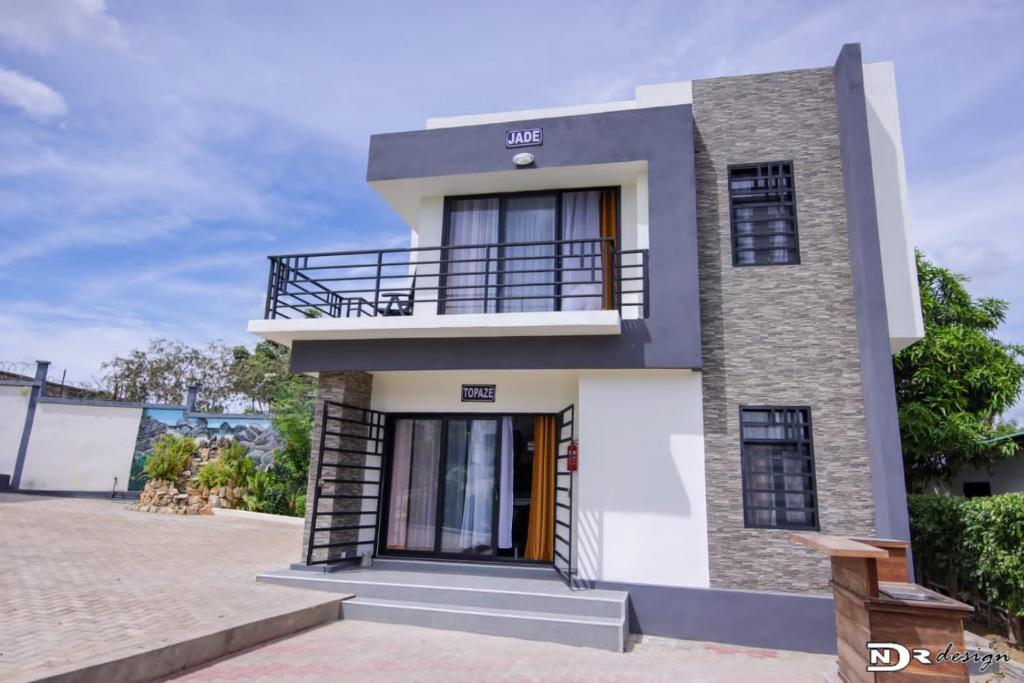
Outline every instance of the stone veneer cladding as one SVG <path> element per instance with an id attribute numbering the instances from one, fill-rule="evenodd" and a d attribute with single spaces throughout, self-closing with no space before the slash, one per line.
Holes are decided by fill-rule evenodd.
<path id="1" fill-rule="evenodd" d="M 307 557 L 319 452 L 321 427 L 323 419 L 324 401 L 327 400 L 361 408 L 369 408 L 372 389 L 372 377 L 369 373 L 358 371 L 320 373 L 319 378 L 313 429 L 301 562 L 306 563 Z M 356 499 L 322 499 L 319 504 L 320 528 L 332 520 L 334 525 L 351 525 L 356 523 L 354 516 L 330 518 L 326 515 L 360 510 L 363 501 Z M 342 446 L 355 451 L 365 451 L 366 439 L 327 437 L 325 446 L 334 447 Z M 365 464 L 366 460 L 364 456 L 336 453 L 329 451 L 325 454 L 325 463 L 336 462 L 357 465 Z M 354 531 L 341 532 L 323 532 L 317 536 L 316 543 L 351 541 L 356 540 Z M 325 484 L 324 492 L 363 494 L 363 485 Z M 323 560 L 327 555 L 328 549 L 321 548 L 314 551 L 313 560 Z M 361 418 L 361 411 L 344 412 L 344 417 Z M 331 430 L 338 430 L 338 425 L 332 420 Z M 359 551 L 369 550 L 369 546 L 360 546 Z M 362 476 L 351 471 L 347 474 L 355 477 Z M 362 523 L 373 523 L 368 516 Z M 354 547 L 338 549 L 351 552 Z M 331 416 L 339 414 L 332 410 Z"/>
<path id="2" fill-rule="evenodd" d="M 817 69 L 693 82 L 695 133 L 706 465 L 711 586 L 758 590 L 826 592 L 829 575 L 828 560 L 786 539 L 786 531 L 744 528 L 741 483 L 739 412 L 740 405 L 809 405 L 811 409 L 821 532 L 870 536 L 874 531 L 874 509 L 863 410 L 863 395 L 833 76 L 831 69 Z M 800 251 L 800 265 L 733 267 L 726 168 L 732 163 L 793 161 Z"/>

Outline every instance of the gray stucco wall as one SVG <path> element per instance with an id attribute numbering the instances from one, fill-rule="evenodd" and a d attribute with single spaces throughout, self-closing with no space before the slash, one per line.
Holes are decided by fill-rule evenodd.
<path id="1" fill-rule="evenodd" d="M 856 307 L 847 232 L 846 207 L 832 70 L 820 69 L 698 81 L 693 83 L 697 170 L 698 229 L 700 249 L 704 414 L 711 582 L 713 587 L 764 590 L 826 592 L 829 572 L 827 559 L 787 540 L 785 530 L 744 529 L 741 483 L 739 405 L 807 405 L 811 407 L 821 531 L 828 533 L 873 534 L 875 526 L 865 422 Z M 727 168 L 732 163 L 793 160 L 801 262 L 791 266 L 733 267 L 731 252 Z"/>
<path id="2" fill-rule="evenodd" d="M 647 160 L 650 250 L 649 318 L 623 321 L 621 335 L 529 338 L 433 339 L 397 339 L 334 341 L 302 341 L 294 343 L 292 367 L 296 371 L 445 369 L 701 368 L 701 357 L 692 118 L 690 106 L 673 106 L 528 121 L 520 125 L 544 128 L 544 146 L 531 148 L 539 168 Z M 510 123 L 375 135 L 371 140 L 368 179 L 375 180 L 471 174 L 513 170 L 512 151 L 504 148 L 505 130 L 521 124 Z"/>
<path id="3" fill-rule="evenodd" d="M 903 464 L 883 277 L 879 234 L 868 129 L 860 44 L 850 44 L 843 47 L 834 69 L 843 176 L 847 194 L 846 210 L 858 327 L 858 341 L 864 390 L 864 410 L 871 465 L 877 531 L 880 536 L 909 540 L 909 525 Z"/>

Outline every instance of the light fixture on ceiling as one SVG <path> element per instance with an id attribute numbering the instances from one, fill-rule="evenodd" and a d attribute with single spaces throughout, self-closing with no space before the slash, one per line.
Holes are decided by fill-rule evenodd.
<path id="1" fill-rule="evenodd" d="M 512 159 L 514 164 L 521 167 L 527 166 L 535 162 L 534 154 L 526 152 L 520 152 L 522 153 L 515 154 Z"/>

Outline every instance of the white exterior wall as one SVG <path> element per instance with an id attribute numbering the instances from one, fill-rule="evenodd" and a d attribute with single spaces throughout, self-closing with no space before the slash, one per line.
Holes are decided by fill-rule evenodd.
<path id="1" fill-rule="evenodd" d="M 889 332 L 893 354 L 924 337 L 924 328 L 920 304 L 910 218 L 907 185 L 894 70 L 891 62 L 863 65 L 869 137 L 881 252 Z"/>
<path id="2" fill-rule="evenodd" d="M 949 492 L 953 495 L 963 495 L 963 484 L 969 482 L 990 482 L 992 495 L 1011 493 L 1024 493 L 1024 456 L 1019 456 L 1000 462 L 993 467 L 991 473 L 986 469 L 966 469 L 958 473 L 950 484 Z"/>
<path id="3" fill-rule="evenodd" d="M 29 399 L 31 388 L 27 386 L 0 385 L 0 474 L 13 474 L 22 435 Z"/>
<path id="4" fill-rule="evenodd" d="M 425 371 L 373 373 L 371 408 L 382 412 L 491 413 L 557 413 L 577 400 L 577 373 L 573 371 L 513 371 L 479 370 L 475 371 Z M 461 384 L 496 384 L 496 401 L 492 403 L 461 403 Z"/>
<path id="5" fill-rule="evenodd" d="M 143 409 L 136 407 L 117 407 L 81 404 L 40 402 L 37 406 L 29 445 L 22 474 L 21 488 L 31 490 L 86 491 L 111 491 L 117 476 L 117 491 L 126 491 L 136 439 Z"/>
<path id="6" fill-rule="evenodd" d="M 701 381 L 700 374 L 686 371 L 581 371 L 579 386 L 579 470 L 576 490 L 577 520 L 576 539 L 579 575 L 585 579 L 676 586 L 709 587 L 709 575 Z"/>
<path id="7" fill-rule="evenodd" d="M 575 404 L 580 466 L 574 482 L 574 563 L 582 579 L 697 587 L 709 587 L 701 382 L 699 373 L 684 371 L 625 370 L 619 371 L 477 371 L 374 372 L 371 408 L 385 412 L 492 413 L 557 413 L 570 404 Z M 496 384 L 496 403 L 461 403 L 461 384 Z"/>

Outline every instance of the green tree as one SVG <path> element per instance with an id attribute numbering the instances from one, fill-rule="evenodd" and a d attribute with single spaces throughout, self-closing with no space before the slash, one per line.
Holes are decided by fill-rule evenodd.
<path id="1" fill-rule="evenodd" d="M 313 414 L 316 391 L 316 381 L 303 375 L 292 375 L 277 385 L 272 404 L 272 422 L 282 446 L 275 454 L 275 459 L 270 471 L 281 484 L 284 509 L 279 512 L 303 517 L 304 512 L 313 425 Z"/>
<path id="2" fill-rule="evenodd" d="M 234 392 L 245 399 L 247 404 L 246 409 L 253 412 L 267 412 L 279 385 L 288 381 L 290 374 L 290 353 L 286 347 L 271 341 L 263 341 L 258 343 L 252 352 L 240 345 L 232 348 L 231 384 Z"/>
<path id="3" fill-rule="evenodd" d="M 187 386 L 201 385 L 197 406 L 202 410 L 213 412 L 224 412 L 234 396 L 231 368 L 234 361 L 230 347 L 215 341 L 202 347 L 193 347 L 176 340 L 153 338 L 145 350 L 135 349 L 126 356 L 114 358 L 102 364 L 101 389 L 115 400 L 179 404 L 184 402 Z"/>
<path id="4" fill-rule="evenodd" d="M 933 264 L 919 252 L 916 256 L 921 303 L 925 327 L 925 338 L 898 353 L 894 358 L 894 372 L 907 485 L 910 490 L 920 490 L 926 483 L 947 480 L 964 466 L 986 466 L 1016 453 L 1017 445 L 1010 439 L 989 443 L 983 442 L 1015 430 L 1017 425 L 1000 421 L 1000 417 L 1020 397 L 1024 378 L 1024 346 L 1002 342 L 994 336 L 1008 309 L 1008 302 L 993 298 L 973 298 L 966 289 L 967 277 Z"/>

